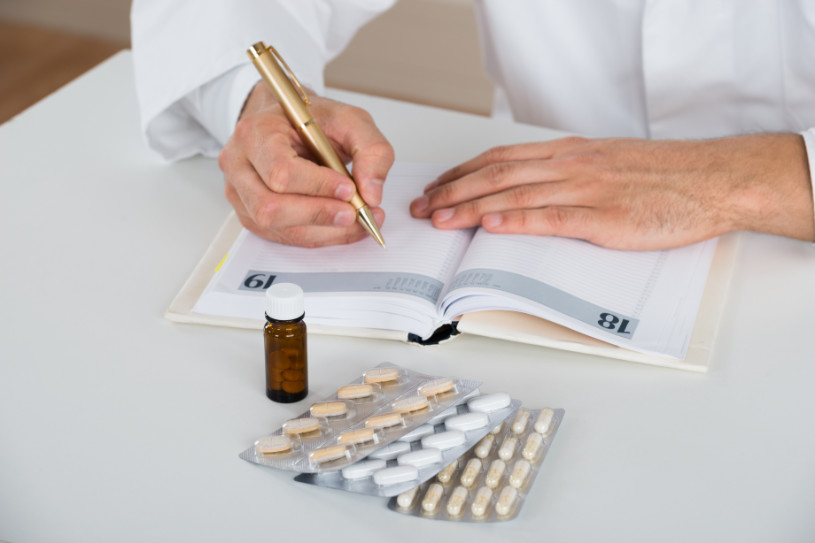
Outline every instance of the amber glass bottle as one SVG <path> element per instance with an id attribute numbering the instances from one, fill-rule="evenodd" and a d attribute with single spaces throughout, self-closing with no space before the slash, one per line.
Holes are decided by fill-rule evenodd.
<path id="1" fill-rule="evenodd" d="M 276 402 L 288 403 L 298 401 L 306 397 L 308 392 L 307 365 L 307 329 L 304 320 L 304 298 L 302 289 L 297 285 L 290 283 L 282 283 L 270 286 L 266 292 L 266 317 L 267 323 L 264 329 L 266 380 L 266 396 Z"/>

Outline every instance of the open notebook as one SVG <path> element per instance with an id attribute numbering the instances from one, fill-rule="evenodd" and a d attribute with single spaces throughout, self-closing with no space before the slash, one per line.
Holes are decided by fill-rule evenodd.
<path id="1" fill-rule="evenodd" d="M 263 240 L 242 229 L 233 213 L 167 312 L 168 320 L 260 328 L 264 323 L 264 289 L 275 282 L 295 282 L 306 291 L 306 320 L 312 333 L 386 337 L 423 342 L 454 331 L 517 341 L 635 361 L 699 371 L 707 369 L 734 256 L 736 236 L 667 251 L 629 252 L 608 250 L 577 240 L 535 236 L 494 235 L 480 229 L 445 231 L 435 229 L 428 221 L 411 218 L 407 204 L 445 167 L 425 164 L 396 164 L 389 175 L 383 206 L 388 216 L 382 230 L 388 247 L 385 251 L 371 239 L 344 246 L 309 249 L 285 246 Z"/>

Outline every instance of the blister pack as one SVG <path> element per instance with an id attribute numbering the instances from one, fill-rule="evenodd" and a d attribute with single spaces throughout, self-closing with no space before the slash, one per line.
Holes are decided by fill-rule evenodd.
<path id="1" fill-rule="evenodd" d="M 272 434 L 262 437 L 240 454 L 240 458 L 258 464 L 285 470 L 309 473 L 334 471 L 349 466 L 416 429 L 465 400 L 478 389 L 480 382 L 453 378 L 430 376 L 388 364 L 380 364 L 336 391 L 333 395 L 311 404 L 308 411 L 288 421 Z"/>
<path id="2" fill-rule="evenodd" d="M 401 513 L 442 520 L 481 522 L 510 520 L 518 514 L 563 418 L 564 410 L 547 408 L 532 410 L 522 407 L 516 411 L 515 415 L 483 438 L 472 449 L 439 472 L 436 477 L 391 499 L 388 508 Z"/>
<path id="3" fill-rule="evenodd" d="M 431 478 L 477 443 L 493 429 L 513 414 L 521 405 L 521 401 L 513 400 L 506 392 L 474 396 L 465 402 L 440 412 L 425 423 L 388 445 L 371 452 L 366 459 L 336 471 L 313 473 L 303 473 L 295 477 L 296 481 L 363 494 L 386 497 L 395 496 L 412 488 Z"/>

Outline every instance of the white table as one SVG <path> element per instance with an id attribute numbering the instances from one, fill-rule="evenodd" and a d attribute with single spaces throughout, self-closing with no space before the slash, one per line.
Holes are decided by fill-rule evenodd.
<path id="1" fill-rule="evenodd" d="M 197 159 L 166 165 L 144 146 L 139 133 L 130 56 L 124 52 L 0 127 L 0 255 L 0 539 L 13 542 L 166 541 L 455 541 L 790 542 L 815 540 L 815 249 L 807 244 L 761 235 L 747 235 L 741 246 L 710 374 L 701 375 L 469 337 L 428 349 L 395 342 L 312 336 L 310 341 L 311 399 L 324 396 L 365 369 L 386 360 L 428 373 L 484 380 L 484 389 L 506 391 L 531 406 L 564 407 L 566 418 L 519 517 L 511 522 L 486 525 L 430 521 L 387 511 L 384 500 L 295 483 L 290 474 L 240 461 L 237 455 L 255 439 L 304 409 L 310 400 L 287 406 L 270 403 L 264 395 L 262 346 L 260 332 L 169 323 L 162 315 L 230 210 L 222 194 L 222 176 L 214 160 Z M 334 96 L 370 109 L 402 160 L 456 162 L 496 144 L 553 137 L 550 131 L 337 91 Z"/>

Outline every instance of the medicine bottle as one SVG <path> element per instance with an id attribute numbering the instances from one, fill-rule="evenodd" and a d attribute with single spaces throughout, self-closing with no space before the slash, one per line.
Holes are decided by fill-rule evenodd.
<path id="1" fill-rule="evenodd" d="M 276 402 L 288 403 L 298 401 L 306 397 L 308 392 L 307 371 L 307 329 L 304 320 L 304 297 L 302 289 L 297 285 L 290 283 L 281 283 L 270 286 L 266 292 L 266 323 L 264 331 L 266 379 L 266 396 Z"/>

